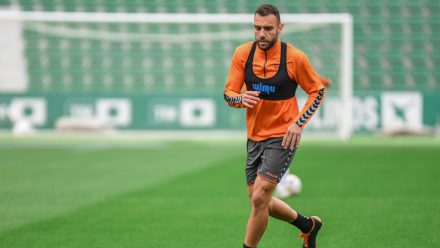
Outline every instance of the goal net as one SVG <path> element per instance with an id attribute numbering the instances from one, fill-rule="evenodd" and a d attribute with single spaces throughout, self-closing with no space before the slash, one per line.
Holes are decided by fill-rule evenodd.
<path id="1" fill-rule="evenodd" d="M 12 128 L 17 121 L 26 120 L 36 129 L 52 129 L 69 119 L 76 125 L 93 125 L 96 129 L 102 126 L 120 130 L 167 130 L 190 131 L 244 130 L 244 111 L 231 111 L 223 102 L 222 94 L 234 49 L 240 44 L 253 40 L 253 15 L 241 14 L 167 14 L 27 12 L 13 11 L 0 11 L 0 53 L 3 57 L 0 63 L 0 128 Z M 335 135 L 345 140 L 351 136 L 352 56 L 352 17 L 346 14 L 281 14 L 285 27 L 281 39 L 305 51 L 319 74 L 332 79 L 332 84 L 328 91 L 327 100 L 305 130 L 310 133 Z M 300 103 L 304 102 L 306 96 L 299 94 Z"/>

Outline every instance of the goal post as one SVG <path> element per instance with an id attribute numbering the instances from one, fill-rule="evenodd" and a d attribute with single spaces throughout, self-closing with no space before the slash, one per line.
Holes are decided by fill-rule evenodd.
<path id="1" fill-rule="evenodd" d="M 333 23 L 340 24 L 342 29 L 341 36 L 341 53 L 339 73 L 340 74 L 338 79 L 340 87 L 339 88 L 339 96 L 341 103 L 341 122 L 338 131 L 338 137 L 344 140 L 348 140 L 352 136 L 353 130 L 352 116 L 353 116 L 353 58 L 353 18 L 351 14 L 344 13 L 340 14 L 292 14 L 283 15 L 283 22 L 290 23 L 322 24 Z"/>
<path id="2" fill-rule="evenodd" d="M 15 10 L 0 10 L 0 29 L 10 32 L 14 36 L 0 38 L 0 53 L 8 55 L 0 65 L 0 100 L 10 105 L 14 97 L 43 97 L 47 103 L 46 120 L 39 123 L 42 128 L 53 128 L 57 119 L 73 116 L 89 119 L 95 117 L 118 130 L 165 130 L 196 131 L 241 130 L 244 117 L 226 110 L 218 98 L 224 86 L 232 53 L 237 45 L 254 39 L 252 30 L 253 14 L 247 14 L 114 13 L 64 12 L 30 12 Z M 353 59 L 353 20 L 351 14 L 292 14 L 282 13 L 281 18 L 285 26 L 281 39 L 293 44 L 306 52 L 319 73 L 332 79 L 333 83 L 329 90 L 328 98 L 335 98 L 334 109 L 323 115 L 336 115 L 335 117 L 321 118 L 322 124 L 311 128 L 316 133 L 330 133 L 344 140 L 349 139 L 352 134 Z M 2 123 L 0 115 L 0 128 Z"/>

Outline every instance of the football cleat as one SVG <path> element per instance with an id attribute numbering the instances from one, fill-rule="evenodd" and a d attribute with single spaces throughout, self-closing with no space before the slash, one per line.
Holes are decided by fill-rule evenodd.
<path id="1" fill-rule="evenodd" d="M 307 233 L 300 232 L 300 237 L 304 240 L 302 248 L 316 248 L 316 239 L 317 235 L 323 224 L 320 218 L 316 216 L 312 216 L 310 217 L 311 219 L 313 224 L 311 230 Z"/>

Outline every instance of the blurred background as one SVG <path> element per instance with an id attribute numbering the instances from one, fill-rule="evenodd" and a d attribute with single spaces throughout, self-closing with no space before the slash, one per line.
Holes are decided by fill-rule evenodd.
<path id="1" fill-rule="evenodd" d="M 36 17 L 11 20 L 6 17 L 0 22 L 2 34 L 0 50 L 1 58 L 0 85 L 0 128 L 5 131 L 29 127 L 39 131 L 99 130 L 105 129 L 132 131 L 165 130 L 244 130 L 244 114 L 239 111 L 231 111 L 223 102 L 222 93 L 234 49 L 239 44 L 253 40 L 252 21 L 237 23 L 215 23 L 183 21 L 174 23 L 158 22 L 155 17 L 139 22 L 121 20 L 110 23 L 111 16 L 103 21 L 93 21 L 97 15 L 79 22 L 72 18 L 48 21 L 50 13 L 58 12 L 119 13 L 133 13 L 252 14 L 260 2 L 244 1 L 97 1 L 45 1 L 35 0 L 23 1 L 1 0 L 0 5 L 5 17 L 13 10 L 31 13 L 50 12 Z M 280 1 L 276 3 L 282 14 L 307 13 L 350 13 L 353 18 L 353 48 L 350 55 L 352 62 L 352 129 L 354 134 L 434 133 L 440 122 L 439 73 L 435 68 L 439 63 L 439 36 L 435 31 L 439 29 L 439 3 L 435 1 L 323 1 Z M 327 101 L 308 130 L 332 132 L 338 128 L 341 113 L 340 90 L 342 83 L 342 24 L 330 23 L 287 23 L 282 39 L 306 51 L 318 73 L 333 81 Z"/>
<path id="2" fill-rule="evenodd" d="M 0 0 L 0 247 L 241 247 L 249 209 L 244 179 L 245 143 L 245 111 L 227 107 L 223 99 L 223 91 L 233 52 L 238 45 L 253 40 L 252 14 L 263 1 L 189 0 Z M 439 169 L 440 149 L 440 61 L 440 2 L 436 0 L 300 0 L 296 1 L 281 0 L 274 2 L 287 22 L 281 39 L 305 51 L 319 74 L 332 80 L 326 100 L 307 126 L 291 169 L 302 181 L 302 192 L 285 201 L 307 215 L 319 214 L 326 224 L 319 239 L 320 247 L 440 247 L 440 239 L 435 231 L 440 229 L 438 210 L 440 204 Z M 301 247 L 294 231 L 283 223 L 271 220 L 260 247 Z M 294 21 L 294 14 L 320 14 Z M 306 95 L 298 93 L 300 104 L 306 100 Z M 243 14 L 240 19 L 230 14 Z M 344 38 L 347 33 L 352 46 Z M 322 18 L 329 21 L 315 22 Z"/>

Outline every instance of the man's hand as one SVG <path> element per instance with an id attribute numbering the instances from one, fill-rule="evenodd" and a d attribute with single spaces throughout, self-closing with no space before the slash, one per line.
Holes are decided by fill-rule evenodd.
<path id="1" fill-rule="evenodd" d="M 258 97 L 260 93 L 259 91 L 245 91 L 242 95 L 242 101 L 243 105 L 247 108 L 253 108 L 253 106 L 261 99 Z"/>
<path id="2" fill-rule="evenodd" d="M 291 148 L 290 149 L 292 150 L 298 147 L 300 142 L 301 136 L 303 129 L 295 123 L 292 123 L 287 130 L 283 138 L 282 145 L 285 149 Z"/>

